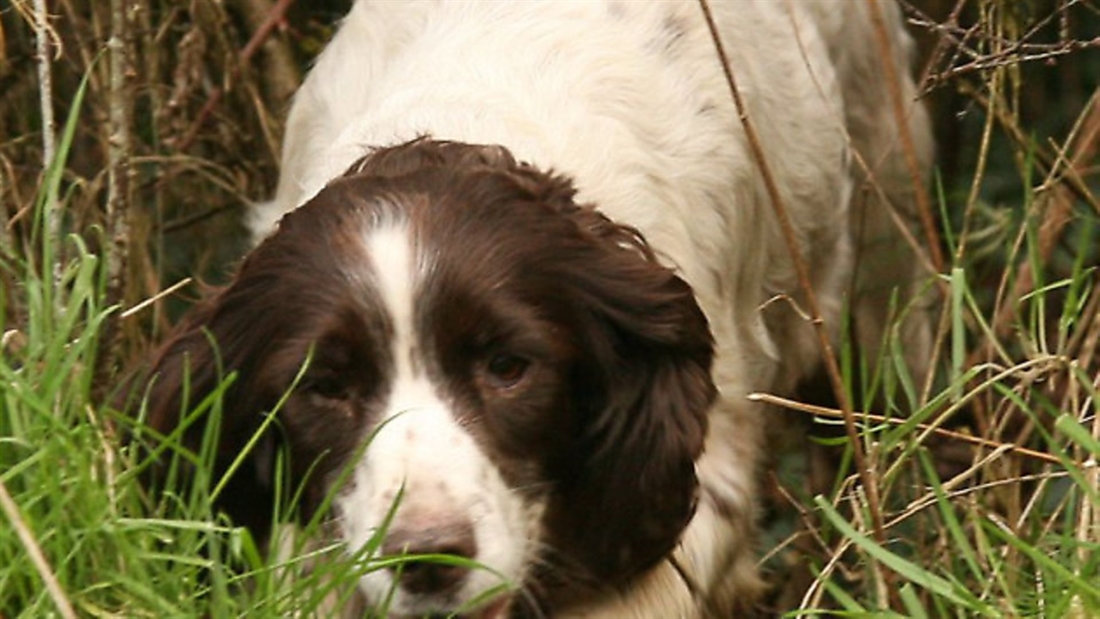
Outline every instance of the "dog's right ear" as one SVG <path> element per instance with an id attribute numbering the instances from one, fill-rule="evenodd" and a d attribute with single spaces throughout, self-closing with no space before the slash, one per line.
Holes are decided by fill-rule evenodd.
<path id="1" fill-rule="evenodd" d="M 206 440 L 213 449 L 210 469 L 203 471 L 212 489 L 263 425 L 264 415 L 273 406 L 250 379 L 249 359 L 256 356 L 249 344 L 255 335 L 241 331 L 247 321 L 233 316 L 226 302 L 229 292 L 225 290 L 193 310 L 153 355 L 149 366 L 134 374 L 126 409 L 146 427 L 133 429 L 129 436 L 140 437 L 140 450 L 157 458 L 148 468 L 144 479 L 151 492 L 188 492 L 188 484 L 196 483 L 196 472 L 189 458 L 176 455 L 182 449 L 199 456 Z M 271 481 L 275 433 L 270 427 L 251 448 L 245 462 L 237 468 L 216 499 L 216 508 L 228 514 L 236 524 L 248 527 L 261 545 L 269 532 L 275 499 Z M 175 466 L 175 476 L 168 475 Z"/>
<path id="2" fill-rule="evenodd" d="M 345 193 L 324 192 L 282 219 L 276 232 L 246 255 L 231 283 L 193 309 L 153 356 L 134 388 L 132 411 L 144 406 L 143 420 L 153 434 L 179 437 L 183 447 L 196 453 L 214 437 L 213 467 L 202 472 L 216 484 L 231 466 L 235 470 L 216 498 L 216 506 L 263 540 L 275 511 L 274 467 L 282 436 L 272 417 L 311 354 L 311 345 L 323 334 L 332 317 L 356 302 L 346 283 L 347 264 L 362 264 L 361 241 L 357 236 L 375 203 L 345 199 Z M 150 480 L 156 486 L 160 470 L 168 472 L 168 466 L 155 467 Z M 218 403 L 201 407 L 213 393 Z M 184 479 L 196 471 L 183 468 Z M 312 463 L 300 463 L 304 473 Z"/>

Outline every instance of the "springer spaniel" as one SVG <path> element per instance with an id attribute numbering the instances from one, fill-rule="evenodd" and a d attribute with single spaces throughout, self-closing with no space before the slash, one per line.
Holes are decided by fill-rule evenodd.
<path id="1" fill-rule="evenodd" d="M 386 526 L 380 555 L 451 553 L 486 569 L 421 560 L 369 572 L 355 584 L 367 607 L 387 599 L 391 615 L 670 617 L 731 616 L 750 606 L 757 589 L 756 483 L 770 411 L 745 397 L 752 391 L 788 393 L 819 368 L 820 358 L 792 265 L 698 3 L 690 1 L 486 2 L 398 2 L 358 0 L 302 86 L 290 112 L 277 195 L 254 211 L 254 230 L 261 238 L 228 287 L 194 311 L 156 357 L 148 403 L 150 424 L 166 433 L 230 371 L 238 377 L 225 394 L 216 466 L 223 472 L 262 427 L 262 434 L 222 496 L 220 508 L 261 537 L 270 534 L 275 456 L 281 449 L 305 519 L 333 494 L 329 529 L 354 552 Z M 842 307 L 850 307 L 858 340 L 872 356 L 882 339 L 894 287 L 911 296 L 918 264 L 896 228 L 912 211 L 913 180 L 904 166 L 882 64 L 892 62 L 910 104 L 915 94 L 908 72 L 912 47 L 895 4 L 881 2 L 893 55 L 883 58 L 865 1 L 711 1 L 731 65 L 789 212 L 830 332 L 838 338 Z M 928 167 L 930 145 L 926 113 L 912 104 L 907 116 L 921 166 Z M 925 357 L 928 326 L 916 311 L 901 336 L 914 359 Z M 470 603 L 501 582 L 509 589 L 480 605 Z M 200 422 L 185 435 L 196 444 L 204 429 Z"/>

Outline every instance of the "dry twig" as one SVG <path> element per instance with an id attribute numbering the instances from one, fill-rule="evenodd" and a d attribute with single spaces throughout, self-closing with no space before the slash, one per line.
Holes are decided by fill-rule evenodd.
<path id="1" fill-rule="evenodd" d="M 915 424 L 915 429 L 945 437 L 949 439 L 998 450 L 1007 450 L 1016 454 L 1059 465 L 1061 461 L 1055 456 L 1016 445 L 953 431 L 927 424 Z M 779 406 L 796 411 L 833 419 L 844 419 L 843 411 L 793 400 L 765 393 L 749 394 L 749 399 Z M 908 423 L 907 419 L 889 417 L 868 412 L 858 412 L 856 416 L 870 422 L 900 425 Z"/>
<path id="2" fill-rule="evenodd" d="M 130 232 L 128 223 L 132 201 L 132 137 L 131 132 L 133 105 L 130 77 L 133 73 L 131 34 L 134 6 L 126 0 L 110 0 L 110 12 L 111 36 L 108 42 L 109 59 L 107 156 L 108 160 L 108 186 L 106 206 L 106 235 L 110 243 L 110 250 L 106 254 L 107 283 L 106 302 L 108 306 L 121 305 L 126 295 Z M 111 374 L 119 356 L 119 316 L 113 314 L 108 317 L 101 339 L 103 343 L 95 367 L 97 389 L 103 390 L 110 382 Z"/>
<path id="3" fill-rule="evenodd" d="M 239 55 L 238 67 L 247 64 L 269 35 L 282 20 L 293 0 L 278 0 L 271 10 L 266 19 L 254 33 Z M 224 89 L 219 87 L 212 91 L 186 134 L 179 144 L 178 151 L 184 151 L 193 143 L 202 127 L 219 103 L 224 95 Z"/>
<path id="4" fill-rule="evenodd" d="M 77 616 L 66 594 L 27 524 L 20 514 L 17 505 L 8 490 L 2 479 L 0 479 L 0 507 L 13 527 L 36 570 L 43 581 L 51 599 L 64 619 L 76 619 Z"/>
<path id="5" fill-rule="evenodd" d="M 49 170 L 56 156 L 56 126 L 53 107 L 52 61 L 50 53 L 52 34 L 45 0 L 33 0 L 33 20 L 36 43 L 36 60 L 39 85 L 39 104 L 41 116 L 43 175 Z M 59 238 L 61 233 L 61 217 L 55 195 L 47 192 L 44 206 L 49 224 L 48 233 L 54 238 Z M 43 268 L 53 268 L 45 264 Z"/>
<path id="6" fill-rule="evenodd" d="M 802 256 L 795 231 L 745 105 L 739 90 L 710 8 L 708 0 L 699 0 L 712 39 L 751 152 L 767 191 L 775 215 L 779 224 L 807 306 L 828 378 L 843 415 L 846 432 L 859 478 L 867 494 L 867 506 L 872 519 L 873 535 L 878 543 L 885 544 L 886 540 L 877 486 L 858 433 L 852 406 L 848 397 L 811 281 L 808 268 Z M 888 575 L 876 561 L 873 568 L 880 577 L 879 582 L 886 583 Z"/>
<path id="7" fill-rule="evenodd" d="M 925 232 L 927 245 L 936 272 L 942 272 L 945 264 L 938 233 L 932 211 L 931 202 L 920 167 L 902 93 L 901 81 L 896 71 L 888 33 L 879 0 L 865 0 L 876 37 L 876 41 L 882 61 L 882 66 L 906 165 L 911 178 L 919 217 Z"/>

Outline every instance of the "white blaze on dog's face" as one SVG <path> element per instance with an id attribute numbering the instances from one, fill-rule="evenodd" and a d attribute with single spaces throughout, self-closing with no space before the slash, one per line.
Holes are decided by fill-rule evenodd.
<path id="1" fill-rule="evenodd" d="M 393 373 L 384 397 L 383 413 L 364 456 L 354 467 L 350 485 L 335 501 L 340 530 L 352 549 L 361 547 L 372 538 L 398 500 L 395 518 L 387 532 L 383 550 L 389 554 L 446 554 L 483 564 L 486 569 L 472 569 L 431 561 L 406 563 L 394 570 L 375 570 L 362 577 L 362 586 L 370 599 L 383 600 L 393 591 L 390 613 L 415 616 L 458 609 L 494 586 L 520 584 L 533 556 L 531 540 L 535 539 L 542 506 L 541 500 L 526 501 L 511 491 L 496 467 L 463 424 L 463 418 L 446 395 L 446 386 L 432 380 L 427 369 L 434 364 L 424 358 L 426 347 L 416 328 L 415 304 L 416 290 L 431 267 L 431 261 L 418 254 L 409 226 L 397 223 L 367 233 L 365 247 L 373 263 L 372 275 L 382 307 L 389 317 Z M 523 377 L 517 368 L 510 368 L 518 383 Z"/>
<path id="2" fill-rule="evenodd" d="M 389 600 L 391 614 L 416 616 L 468 611 L 488 617 L 541 603 L 625 581 L 651 566 L 670 551 L 693 512 L 697 483 L 693 461 L 702 448 L 706 412 L 713 398 L 710 330 L 687 285 L 656 260 L 635 230 L 614 224 L 591 208 L 574 204 L 571 183 L 518 163 L 504 149 L 421 140 L 376 152 L 283 220 L 278 231 L 248 255 L 233 283 L 188 320 L 162 353 L 150 399 L 151 423 L 164 431 L 178 423 L 185 374 L 194 392 L 214 390 L 220 366 L 240 376 L 226 393 L 217 466 L 227 468 L 309 363 L 278 412 L 278 429 L 264 435 L 258 455 L 285 450 L 294 488 L 301 488 L 300 516 L 307 519 L 333 495 L 332 521 L 353 555 L 381 533 L 380 555 L 453 554 L 485 568 L 423 560 L 367 572 L 358 585 L 371 605 Z M 263 537 L 273 510 L 272 457 L 257 457 L 235 474 L 220 507 Z M 474 598 L 503 584 L 514 592 L 470 609 Z M 187 439 L 201 441 L 199 423 Z"/>

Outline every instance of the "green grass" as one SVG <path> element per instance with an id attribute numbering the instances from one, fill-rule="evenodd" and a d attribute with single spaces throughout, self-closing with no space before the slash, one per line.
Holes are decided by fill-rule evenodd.
<path id="1" fill-rule="evenodd" d="M 46 173 L 35 211 L 36 234 L 28 251 L 18 253 L 4 246 L 1 264 L 20 289 L 3 288 L 2 306 L 18 306 L 25 315 L 17 324 L 1 325 L 5 336 L 0 371 L 0 480 L 4 497 L 0 538 L 0 617 L 90 616 L 94 617 L 311 616 L 338 583 L 353 582 L 362 571 L 386 567 L 373 560 L 377 539 L 350 559 L 335 545 L 297 549 L 286 563 L 269 560 L 245 529 L 235 527 L 210 510 L 221 481 L 196 475 L 187 492 L 148 497 L 139 477 L 154 454 L 134 448 L 142 436 L 142 426 L 92 398 L 95 380 L 97 347 L 106 321 L 118 308 L 104 307 L 105 285 L 101 260 L 75 235 L 58 242 L 46 233 L 47 205 L 57 201 L 80 102 L 79 93 L 54 163 Z M 209 443 L 196 455 L 179 446 L 178 434 L 163 441 L 175 464 L 187 460 L 197 472 L 210 460 Z M 192 415 L 217 414 L 218 392 L 195 405 Z M 313 522 L 301 539 L 319 525 Z"/>
<path id="2" fill-rule="evenodd" d="M 1008 301 L 1017 306 L 1010 328 L 999 329 L 988 291 L 972 288 L 970 256 L 964 254 L 943 281 L 947 294 L 943 314 L 941 382 L 923 405 L 893 423 L 864 423 L 862 437 L 879 490 L 886 543 L 875 542 L 870 505 L 854 477 L 842 474 L 833 493 L 806 500 L 807 526 L 816 530 L 818 556 L 809 555 L 816 578 L 800 609 L 789 616 L 928 617 L 1100 617 L 1100 489 L 1097 462 L 1100 457 L 1100 421 L 1097 416 L 1098 381 L 1094 356 L 1098 337 L 1095 214 L 1081 209 L 1069 234 L 1074 252 L 1057 279 L 1041 259 L 1035 217 L 1024 218 L 1013 235 L 1020 240 L 997 255 L 1010 286 L 1025 263 L 1036 275 L 1030 292 Z M 967 461 L 942 478 L 938 467 L 943 441 L 964 445 L 980 428 L 983 445 L 969 449 Z M 904 377 L 890 377 L 900 366 L 897 351 L 879 367 L 879 383 L 905 382 Z M 1030 194 L 1023 197 L 1025 212 L 1034 212 Z M 874 390 L 864 400 L 891 396 Z M 961 418 L 970 419 L 965 428 L 956 428 Z M 885 403 L 886 410 L 906 409 Z"/>
<path id="3" fill-rule="evenodd" d="M 4 384 L 0 420 L 0 482 L 13 500 L 0 529 L 0 615 L 6 618 L 55 616 L 70 605 L 78 616 L 161 617 L 311 615 L 338 583 L 354 582 L 361 571 L 386 567 L 373 559 L 377 540 L 349 559 L 334 545 L 289 553 L 296 558 L 284 564 L 268 560 L 246 530 L 232 526 L 209 508 L 222 480 L 196 477 L 186 493 L 147 496 L 138 476 L 151 456 L 121 438 L 124 434 L 139 435 L 140 427 L 91 400 L 94 352 L 99 331 L 110 309 L 98 303 L 103 295 L 96 257 L 70 238 L 72 257 L 54 281 L 22 265 L 28 315 L 25 331 L 8 331 L 25 342 L 5 350 L 0 376 Z M 199 472 L 212 457 L 208 448 L 195 455 L 178 445 L 178 435 L 164 440 L 176 463 L 187 460 Z M 195 405 L 193 415 L 216 414 L 218 392 Z M 45 586 L 48 577 L 58 584 L 53 593 Z M 46 564 L 36 564 L 32 556 L 43 555 Z M 307 540 L 314 522 L 302 537 Z"/>
<path id="4" fill-rule="evenodd" d="M 233 467 L 219 480 L 202 475 L 212 469 L 214 432 L 208 431 L 197 453 L 182 446 L 183 429 L 200 417 L 218 418 L 222 392 L 234 379 L 229 375 L 218 390 L 191 404 L 183 424 L 169 436 L 154 436 L 142 423 L 140 405 L 135 419 L 93 400 L 96 351 L 106 319 L 119 308 L 104 307 L 105 287 L 98 257 L 90 253 L 78 236 L 69 237 L 60 249 L 45 234 L 38 239 L 36 257 L 30 260 L 5 252 L 2 265 L 24 286 L 20 304 L 27 316 L 20 325 L 4 325 L 5 345 L 0 371 L 2 413 L 0 417 L 0 481 L 6 496 L 0 529 L 0 617 L 88 616 L 93 617 L 250 617 L 327 616 L 332 605 L 348 599 L 359 576 L 373 570 L 396 568 L 408 560 L 431 560 L 479 567 L 459 558 L 428 555 L 378 559 L 383 530 L 350 557 L 339 544 L 318 542 L 328 498 L 316 518 L 295 534 L 282 527 L 267 548 L 260 548 L 247 530 L 234 526 L 211 508 Z M 178 490 L 149 496 L 141 474 L 155 462 L 167 462 L 166 484 Z M 46 178 L 38 215 L 42 215 L 51 188 L 60 184 L 60 167 L 55 166 Z M 276 480 L 276 490 L 290 506 L 295 490 Z M 287 522 L 289 511 L 272 515 L 274 523 Z M 57 271 L 34 266 L 52 264 L 64 260 Z M 172 483 L 184 476 L 189 470 L 188 483 Z"/>

